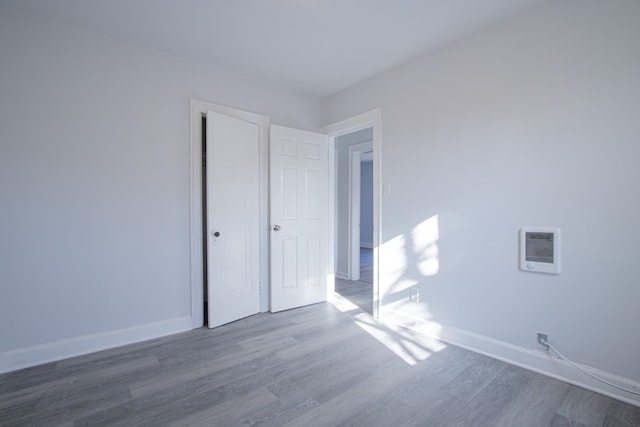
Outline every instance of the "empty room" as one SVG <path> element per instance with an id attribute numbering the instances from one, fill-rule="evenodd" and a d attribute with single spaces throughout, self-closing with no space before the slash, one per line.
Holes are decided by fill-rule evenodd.
<path id="1" fill-rule="evenodd" d="M 640 279 L 635 266 L 640 230 L 640 0 L 436 0 L 432 1 L 300 0 L 0 0 L 0 426 L 138 425 L 223 426 L 640 426 Z"/>

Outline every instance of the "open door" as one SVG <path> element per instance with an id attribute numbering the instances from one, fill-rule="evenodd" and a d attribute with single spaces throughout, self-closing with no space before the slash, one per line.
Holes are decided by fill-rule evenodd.
<path id="1" fill-rule="evenodd" d="M 271 233 L 270 245 L 271 259 L 271 311 L 276 312 L 327 300 L 328 261 L 328 217 L 329 213 L 328 188 L 328 136 L 316 133 L 272 125 L 270 132 L 270 211 Z"/>
<path id="2" fill-rule="evenodd" d="M 207 115 L 206 187 L 207 191 L 207 260 L 208 327 L 212 328 L 258 313 L 260 308 L 259 263 L 259 125 L 240 119 L 209 111 Z"/>

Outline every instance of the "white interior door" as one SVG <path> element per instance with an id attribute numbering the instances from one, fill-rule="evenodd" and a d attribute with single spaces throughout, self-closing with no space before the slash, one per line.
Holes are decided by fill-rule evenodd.
<path id="1" fill-rule="evenodd" d="M 272 125 L 270 131 L 270 167 L 271 277 L 271 311 L 276 312 L 327 300 L 328 258 L 328 136 L 311 132 Z"/>
<path id="2" fill-rule="evenodd" d="M 207 266 L 208 326 L 212 328 L 258 313 L 260 308 L 259 265 L 259 128 L 257 124 L 209 111 L 207 115 L 206 183 L 207 191 Z"/>

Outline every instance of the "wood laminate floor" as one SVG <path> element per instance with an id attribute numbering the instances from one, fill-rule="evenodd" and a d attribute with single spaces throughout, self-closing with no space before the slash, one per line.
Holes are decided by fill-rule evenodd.
<path id="1" fill-rule="evenodd" d="M 360 280 L 354 281 L 347 280 L 335 277 L 335 292 L 349 300 L 360 308 L 368 313 L 373 314 L 373 253 L 373 249 L 364 248 L 360 248 Z"/>
<path id="2" fill-rule="evenodd" d="M 211 330 L 201 329 L 0 375 L 0 426 L 406 426 L 640 426 L 640 408 L 456 347 L 425 339 L 406 330 L 385 326 L 358 309 L 338 309 L 339 305 L 324 303 L 275 314 L 261 314 Z"/>

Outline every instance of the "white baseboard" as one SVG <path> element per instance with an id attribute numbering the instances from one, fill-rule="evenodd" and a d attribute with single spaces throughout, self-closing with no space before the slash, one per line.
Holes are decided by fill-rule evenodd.
<path id="1" fill-rule="evenodd" d="M 3 373 L 86 354 L 173 334 L 187 331 L 192 329 L 192 322 L 191 317 L 181 317 L 163 321 L 140 325 L 129 328 L 82 336 L 23 348 L 0 353 L 0 373 Z"/>
<path id="2" fill-rule="evenodd" d="M 345 280 L 349 280 L 348 277 L 348 275 L 344 272 L 336 271 L 335 276 L 337 278 Z"/>
<path id="3" fill-rule="evenodd" d="M 586 389 L 593 391 L 636 406 L 640 406 L 640 396 L 620 390 L 605 384 L 577 370 L 564 360 L 560 359 L 550 350 L 548 351 L 522 347 L 470 332 L 451 327 L 439 325 L 435 326 L 426 324 L 422 325 L 408 323 L 404 321 L 396 321 L 395 323 L 429 337 L 491 357 Z M 576 364 L 602 379 L 625 388 L 640 392 L 640 382 L 623 377 L 588 366 Z"/>

